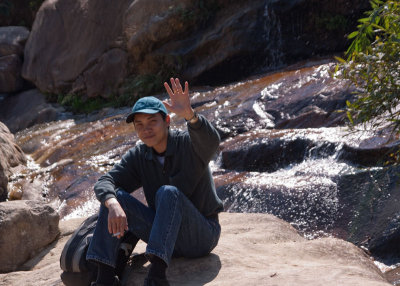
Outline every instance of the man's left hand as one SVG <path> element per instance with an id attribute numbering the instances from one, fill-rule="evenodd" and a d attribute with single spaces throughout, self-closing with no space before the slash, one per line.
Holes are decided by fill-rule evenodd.
<path id="1" fill-rule="evenodd" d="M 163 101 L 164 104 L 169 111 L 176 114 L 181 117 L 185 118 L 187 120 L 191 119 L 194 115 L 194 111 L 191 106 L 190 102 L 189 93 L 189 86 L 186 80 L 185 85 L 184 91 L 178 78 L 171 78 L 170 80 L 171 84 L 171 88 L 167 82 L 163 83 L 165 88 L 170 97 L 170 101 Z"/>

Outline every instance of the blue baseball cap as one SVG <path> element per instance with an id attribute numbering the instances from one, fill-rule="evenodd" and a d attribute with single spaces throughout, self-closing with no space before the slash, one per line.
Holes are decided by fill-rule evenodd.
<path id="1" fill-rule="evenodd" d="M 155 97 L 151 96 L 147 96 L 147 97 L 140 98 L 135 104 L 132 109 L 131 113 L 127 116 L 126 121 L 128 123 L 133 122 L 135 114 L 139 113 L 154 114 L 160 112 L 165 113 L 163 114 L 168 114 L 168 112 L 162 101 L 161 101 Z"/>

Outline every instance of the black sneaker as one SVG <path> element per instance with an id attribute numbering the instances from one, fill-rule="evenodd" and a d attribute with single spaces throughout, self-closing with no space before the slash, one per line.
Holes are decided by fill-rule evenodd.
<path id="1" fill-rule="evenodd" d="M 167 279 L 165 278 L 147 277 L 146 277 L 144 281 L 144 286 L 168 286 L 170 285 Z"/>
<path id="2" fill-rule="evenodd" d="M 114 280 L 113 284 L 108 285 L 104 284 L 100 284 L 96 282 L 92 282 L 91 285 L 92 286 L 121 286 L 120 282 L 117 276 L 114 279 Z"/>

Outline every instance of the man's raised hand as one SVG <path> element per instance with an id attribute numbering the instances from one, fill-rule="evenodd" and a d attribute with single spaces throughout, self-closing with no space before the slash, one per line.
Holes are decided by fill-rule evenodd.
<path id="1" fill-rule="evenodd" d="M 185 83 L 185 87 L 183 90 L 178 78 L 171 78 L 170 80 L 171 84 L 171 88 L 167 82 L 164 83 L 164 87 L 169 95 L 170 99 L 168 102 L 167 100 L 163 101 L 164 104 L 168 110 L 168 111 L 176 114 L 181 117 L 185 118 L 187 120 L 191 119 L 194 115 L 194 112 L 190 104 L 189 91 L 189 86 L 187 80 Z"/>

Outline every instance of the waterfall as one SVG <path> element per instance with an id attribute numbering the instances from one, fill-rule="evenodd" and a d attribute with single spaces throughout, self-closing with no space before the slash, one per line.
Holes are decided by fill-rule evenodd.
<path id="1" fill-rule="evenodd" d="M 264 32 L 265 44 L 266 42 L 265 51 L 266 56 L 265 63 L 265 69 L 270 70 L 278 68 L 283 65 L 282 40 L 281 27 L 280 19 L 275 13 L 270 4 L 268 0 L 265 5 L 264 12 L 263 16 L 265 21 Z"/>

